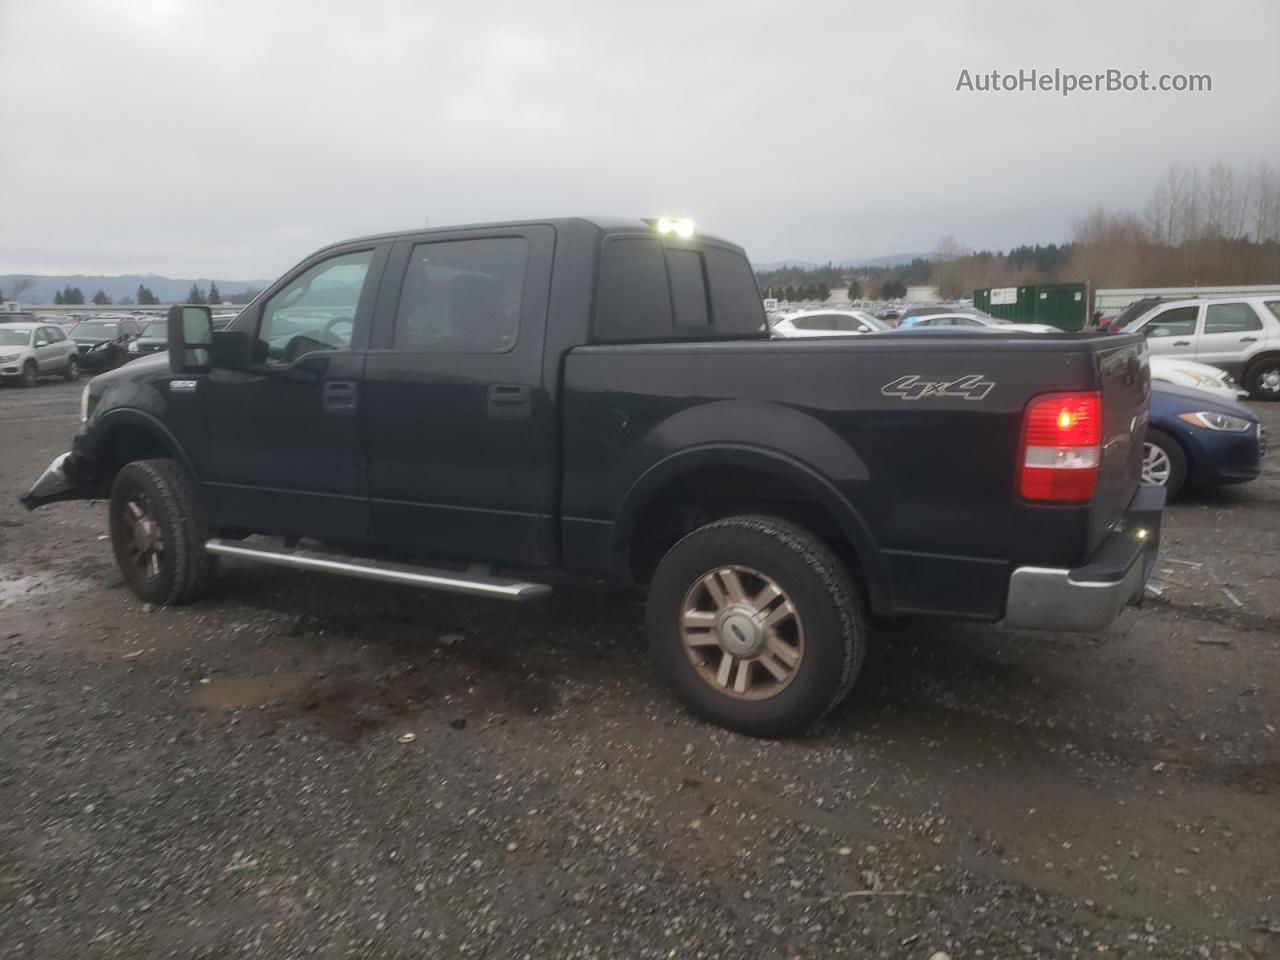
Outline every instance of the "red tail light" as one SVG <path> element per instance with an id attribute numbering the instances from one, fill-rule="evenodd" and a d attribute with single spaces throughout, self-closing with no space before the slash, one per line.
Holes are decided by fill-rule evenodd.
<path id="1" fill-rule="evenodd" d="M 1063 503 L 1079 503 L 1091 500 L 1095 492 L 1101 456 L 1101 428 L 1102 406 L 1099 392 L 1047 394 L 1034 398 L 1025 412 L 1023 430 L 1019 491 L 1022 498 L 1032 501 Z"/>

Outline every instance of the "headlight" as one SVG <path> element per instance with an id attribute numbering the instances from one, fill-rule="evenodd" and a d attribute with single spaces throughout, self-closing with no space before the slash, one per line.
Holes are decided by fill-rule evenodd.
<path id="1" fill-rule="evenodd" d="M 87 421 L 90 409 L 90 386 L 86 385 L 82 392 L 80 407 L 80 418 L 82 423 Z"/>
<path id="2" fill-rule="evenodd" d="M 1195 383 L 1196 387 L 1203 388 L 1207 386 L 1216 388 L 1223 386 L 1223 380 L 1194 371 L 1182 368 L 1176 368 L 1176 372 L 1190 379 Z"/>
<path id="3" fill-rule="evenodd" d="M 1178 418 L 1194 427 L 1204 428 L 1216 431 L 1231 432 L 1247 432 L 1252 426 L 1252 421 L 1244 418 L 1215 412 L 1195 412 L 1180 414 Z"/>
<path id="4" fill-rule="evenodd" d="M 0 363 L 14 361 L 19 357 L 16 353 L 11 355 L 4 355 L 0 356 Z"/>

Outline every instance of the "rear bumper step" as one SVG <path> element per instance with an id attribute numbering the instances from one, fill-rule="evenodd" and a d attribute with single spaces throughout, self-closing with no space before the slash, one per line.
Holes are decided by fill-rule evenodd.
<path id="1" fill-rule="evenodd" d="M 443 591 L 517 601 L 529 600 L 550 594 L 550 587 L 546 585 L 462 572 L 451 571 L 373 560 L 298 548 L 250 545 L 222 539 L 211 539 L 205 543 L 205 550 L 213 555 L 233 557 L 269 564 Z"/>

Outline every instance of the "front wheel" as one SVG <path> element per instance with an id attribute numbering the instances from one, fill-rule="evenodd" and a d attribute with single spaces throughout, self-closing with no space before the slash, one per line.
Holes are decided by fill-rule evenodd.
<path id="1" fill-rule="evenodd" d="M 691 712 L 719 725 L 749 735 L 772 737 L 800 732 L 838 705 L 854 683 L 865 654 L 865 616 L 843 564 L 820 538 L 796 524 L 766 516 L 737 516 L 703 526 L 680 540 L 661 561 L 650 586 L 646 612 L 651 654 L 657 668 Z"/>
<path id="2" fill-rule="evenodd" d="M 24 363 L 20 377 L 19 382 L 22 387 L 30 388 L 37 386 L 38 376 L 38 370 L 35 361 L 28 360 Z"/>
<path id="3" fill-rule="evenodd" d="M 188 476 L 176 462 L 165 458 L 131 462 L 120 469 L 113 483 L 109 507 L 109 529 L 117 564 L 127 584 L 142 600 L 157 604 L 182 604 L 196 599 L 207 591 L 213 575 L 214 563 L 203 547 L 208 537 L 204 506 Z"/>
<path id="4" fill-rule="evenodd" d="M 78 359 L 73 356 L 68 358 L 67 364 L 64 373 L 65 380 L 69 382 L 74 382 L 78 380 L 81 372 Z"/>
<path id="5" fill-rule="evenodd" d="M 1280 400 L 1280 358 L 1268 358 L 1257 362 L 1249 369 L 1245 382 L 1245 387 L 1254 400 Z"/>

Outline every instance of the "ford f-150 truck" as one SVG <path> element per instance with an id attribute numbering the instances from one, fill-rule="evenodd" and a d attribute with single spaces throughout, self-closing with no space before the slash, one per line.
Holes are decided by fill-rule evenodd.
<path id="1" fill-rule="evenodd" d="M 107 498 L 111 541 L 125 581 L 146 602 L 191 602 L 208 588 L 219 556 L 516 600 L 538 597 L 565 575 L 647 589 L 646 624 L 656 667 L 691 710 L 721 725 L 761 736 L 800 731 L 834 706 L 852 687 L 868 643 L 868 616 L 924 615 L 1000 623 L 1016 629 L 1101 630 L 1141 594 L 1157 547 L 1163 491 L 1138 485 L 1150 389 L 1146 347 L 1141 337 L 1056 334 L 770 340 L 754 274 L 741 248 L 676 222 L 572 218 L 401 232 L 344 242 L 314 253 L 259 296 L 225 331 L 213 331 L 207 307 L 174 307 L 167 351 L 98 377 L 84 391 L 82 429 L 23 499 L 29 507 L 60 499 Z"/>

